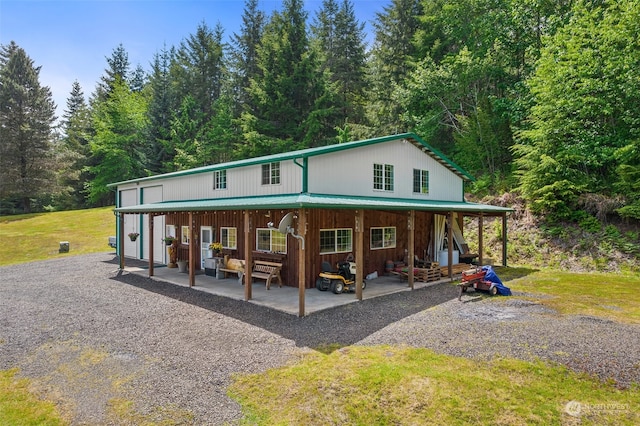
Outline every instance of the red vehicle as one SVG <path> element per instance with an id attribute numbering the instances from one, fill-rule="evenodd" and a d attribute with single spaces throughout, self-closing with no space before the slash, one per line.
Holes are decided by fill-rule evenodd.
<path id="1" fill-rule="evenodd" d="M 462 278 L 459 284 L 460 290 L 458 299 L 461 300 L 462 293 L 466 292 L 469 287 L 472 287 L 477 290 L 488 291 L 491 296 L 498 294 L 498 289 L 495 283 L 485 279 L 487 272 L 488 271 L 476 268 L 478 269 L 469 270 L 462 272 Z"/>

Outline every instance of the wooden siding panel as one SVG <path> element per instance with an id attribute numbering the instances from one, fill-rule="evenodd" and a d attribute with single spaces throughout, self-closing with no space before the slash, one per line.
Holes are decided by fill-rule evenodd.
<path id="1" fill-rule="evenodd" d="M 412 198 L 430 200 L 463 201 L 463 182 L 461 178 L 439 163 L 428 154 L 424 153 L 411 143 L 399 141 L 393 141 L 380 144 L 309 158 L 309 193 L 402 198 Z M 384 164 L 392 164 L 394 168 L 394 191 L 373 190 L 373 163 Z M 414 194 L 412 188 L 414 168 L 429 171 L 429 194 Z"/>

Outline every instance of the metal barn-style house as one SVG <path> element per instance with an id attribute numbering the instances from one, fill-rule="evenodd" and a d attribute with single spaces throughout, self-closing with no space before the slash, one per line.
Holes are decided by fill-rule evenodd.
<path id="1" fill-rule="evenodd" d="M 502 263 L 506 266 L 506 216 L 510 209 L 464 201 L 464 185 L 472 177 L 415 134 L 407 133 L 235 161 L 110 184 L 116 192 L 117 248 L 122 269 L 126 258 L 149 260 L 149 277 L 154 275 L 154 264 L 170 264 L 174 257 L 187 262 L 190 285 L 194 285 L 196 272 L 207 268 L 208 259 L 213 255 L 239 261 L 248 272 L 257 261 L 281 264 L 280 275 L 283 285 L 299 288 L 299 315 L 304 316 L 304 291 L 314 289 L 324 261 L 334 265 L 350 254 L 355 260 L 356 299 L 362 299 L 362 279 L 369 274 L 384 275 L 399 261 L 404 261 L 408 285 L 413 288 L 418 263 L 447 267 L 445 275 L 451 278 L 456 264 L 471 260 L 464 238 L 463 219 L 472 216 L 479 221 L 477 262 L 483 263 L 483 218 L 502 217 Z M 244 285 L 244 300 L 251 300 L 251 285 Z M 212 254 L 211 242 L 222 249 L 220 254 Z M 242 275 L 245 284 L 252 282 L 251 273 Z M 286 220 L 284 234 L 277 228 Z M 135 240 L 124 236 L 137 233 Z"/>

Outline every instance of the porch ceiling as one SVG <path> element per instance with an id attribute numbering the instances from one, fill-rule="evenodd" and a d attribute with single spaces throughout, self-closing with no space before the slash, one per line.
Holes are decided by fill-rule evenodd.
<path id="1" fill-rule="evenodd" d="M 447 212 L 451 211 L 472 214 L 482 213 L 489 216 L 500 216 L 514 209 L 483 204 L 464 202 L 399 199 L 376 197 L 341 196 L 322 194 L 301 193 L 297 194 L 197 200 L 170 201 L 115 208 L 115 212 L 129 214 L 141 213 L 145 214 L 152 213 L 161 214 L 178 212 L 199 211 L 262 209 L 318 208 L 341 209 L 389 210 L 406 211 L 414 210 L 419 211 Z"/>

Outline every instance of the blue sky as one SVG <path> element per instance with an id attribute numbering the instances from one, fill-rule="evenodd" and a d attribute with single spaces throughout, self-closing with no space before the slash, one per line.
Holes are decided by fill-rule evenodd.
<path id="1" fill-rule="evenodd" d="M 37 66 L 41 66 L 40 83 L 51 88 L 59 117 L 63 113 L 74 80 L 79 80 L 86 97 L 92 93 L 98 80 L 106 67 L 106 59 L 121 42 L 128 53 L 132 69 L 139 64 L 147 71 L 154 54 L 166 46 L 178 46 L 181 41 L 196 31 L 198 25 L 203 22 L 212 28 L 219 22 L 224 29 L 225 41 L 235 32 L 239 32 L 245 0 L 12 0 L 0 0 L 0 44 L 7 44 L 12 40 L 24 49 Z M 373 33 L 371 24 L 376 12 L 380 12 L 391 0 L 351 0 L 358 20 L 366 24 L 366 31 L 370 37 Z M 281 10 L 281 0 L 259 0 L 259 7 L 269 15 L 274 10 Z M 320 8 L 323 0 L 305 0 L 305 6 L 309 13 L 309 23 Z"/>

